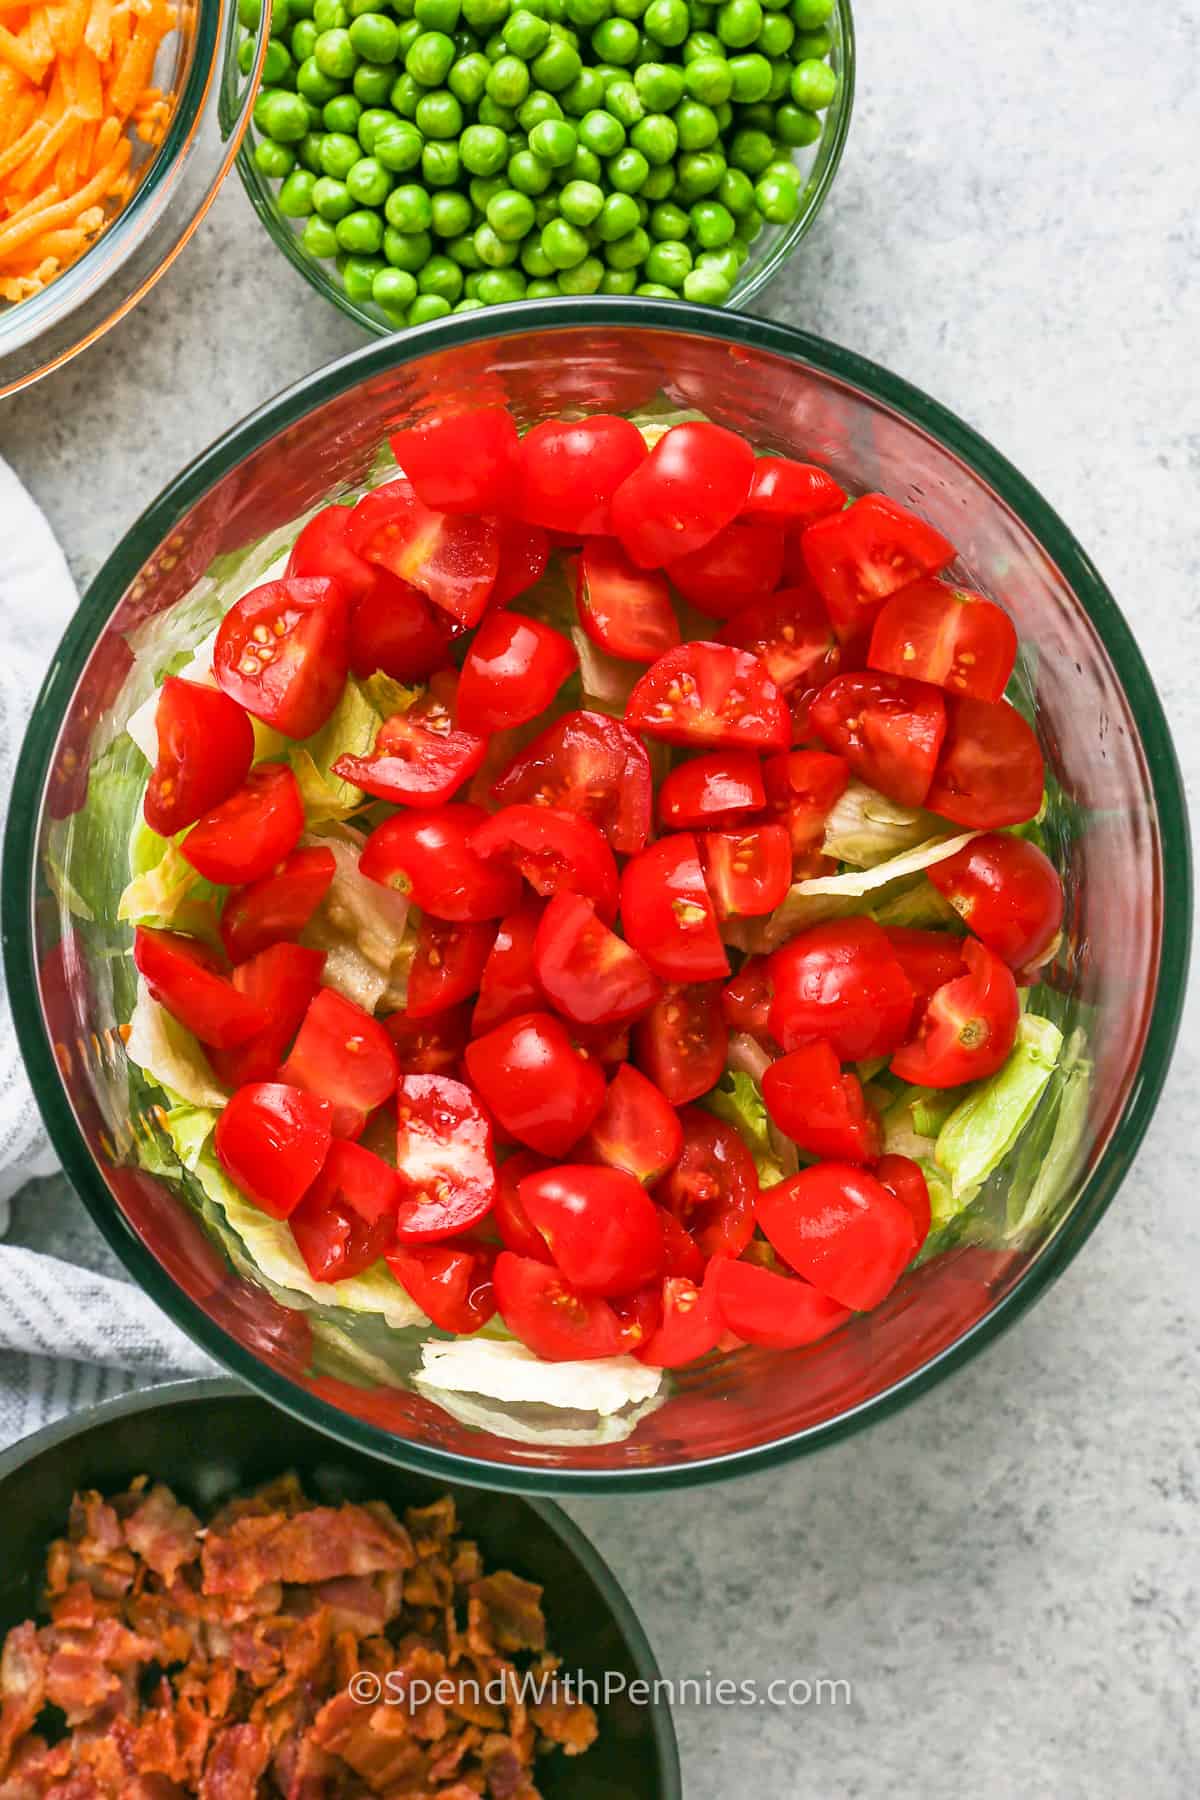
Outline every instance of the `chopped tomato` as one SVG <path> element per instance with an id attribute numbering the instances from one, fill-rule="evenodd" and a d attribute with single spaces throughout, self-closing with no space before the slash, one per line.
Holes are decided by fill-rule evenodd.
<path id="1" fill-rule="evenodd" d="M 324 577 L 276 580 L 257 587 L 238 600 L 222 620 L 213 650 L 213 671 L 219 687 L 249 713 L 291 739 L 305 739 L 320 729 L 342 697 L 349 666 L 349 607 L 341 584 Z"/>
<path id="2" fill-rule="evenodd" d="M 432 1017 L 476 994 L 497 934 L 496 926 L 490 920 L 472 924 L 447 922 L 427 913 L 422 918 L 418 932 L 416 950 L 409 974 L 405 1010 L 411 1020 Z"/>
<path id="3" fill-rule="evenodd" d="M 708 746 L 762 750 L 786 748 L 791 739 L 791 721 L 785 704 L 759 657 L 724 644 L 696 641 L 681 645 L 660 657 L 637 682 L 626 707 L 626 722 L 634 729 L 666 742 L 687 747 Z"/>
<path id="4" fill-rule="evenodd" d="M 663 1238 L 656 1209 L 639 1180 L 625 1170 L 593 1164 L 565 1164 L 525 1175 L 520 1184 L 519 1197 L 527 1218 L 546 1241 L 560 1270 L 579 1292 L 612 1297 L 632 1292 L 661 1276 L 664 1256 Z"/>
<path id="5" fill-rule="evenodd" d="M 955 559 L 954 545 L 926 522 L 882 494 L 868 494 L 852 506 L 810 525 L 800 540 L 804 560 L 842 643 L 864 638 L 884 600 L 920 577 L 936 574 Z"/>
<path id="6" fill-rule="evenodd" d="M 401 1077 L 396 1092 L 397 1142 L 396 1166 L 401 1188 L 396 1234 L 402 1243 L 440 1241 L 473 1227 L 491 1211 L 497 1191 L 492 1123 L 469 1086 L 442 1075 L 408 1074 Z"/>
<path id="7" fill-rule="evenodd" d="M 239 1190 L 271 1217 L 284 1220 L 294 1211 L 319 1174 L 332 1145 L 332 1108 L 327 1101 L 293 1086 L 280 1083 L 262 1083 L 242 1086 L 218 1115 L 213 1144 L 218 1159 Z"/>
<path id="8" fill-rule="evenodd" d="M 398 1065 L 393 1043 L 383 1025 L 360 1007 L 331 988 L 321 988 L 311 1002 L 291 1052 L 281 1072 L 283 1080 L 329 1101 L 333 1109 L 332 1128 L 336 1138 L 356 1138 L 361 1134 L 370 1112 L 390 1097 L 397 1081 Z"/>
<path id="9" fill-rule="evenodd" d="M 383 1022 L 393 1043 L 401 1073 L 421 1073 L 436 1074 L 452 1072 L 460 1065 L 471 1031 L 471 1009 L 468 1003 L 448 1008 L 442 1013 L 415 1020 L 404 1012 L 393 1013 Z"/>
<path id="10" fill-rule="evenodd" d="M 203 877 L 219 885 L 238 885 L 267 878 L 295 848 L 304 827 L 304 805 L 296 780 L 288 764 L 265 763 L 251 770 L 244 787 L 200 819 L 182 842 L 183 856 Z"/>
<path id="11" fill-rule="evenodd" d="M 535 585 L 545 573 L 550 550 L 550 539 L 543 528 L 506 516 L 500 523 L 499 566 L 490 601 L 492 608 L 502 608 Z"/>
<path id="12" fill-rule="evenodd" d="M 605 834 L 614 851 L 630 855 L 644 847 L 651 829 L 653 792 L 649 760 L 644 746 L 625 724 L 598 713 L 577 710 L 548 727 L 509 766 L 492 787 L 491 798 L 500 806 L 521 802 L 564 809 L 592 820 Z"/>
<path id="13" fill-rule="evenodd" d="M 792 880 L 792 849 L 788 829 L 782 825 L 767 823 L 727 830 L 702 832 L 697 839 L 707 885 L 718 919 L 761 916 L 772 912 L 785 898 Z"/>
<path id="14" fill-rule="evenodd" d="M 753 523 L 738 519 L 728 524 L 705 545 L 666 564 L 666 574 L 673 585 L 693 607 L 710 618 L 727 619 L 746 605 L 773 592 L 782 576 L 785 537 L 781 528 L 769 523 Z"/>
<path id="15" fill-rule="evenodd" d="M 591 1159 L 629 1173 L 650 1188 L 675 1164 L 683 1147 L 683 1132 L 676 1111 L 654 1084 L 630 1063 L 621 1064 L 608 1088 L 603 1105 L 579 1148 Z"/>
<path id="16" fill-rule="evenodd" d="M 860 1312 L 871 1309 L 884 1299 L 916 1252 L 916 1232 L 908 1208 L 873 1175 L 846 1162 L 822 1162 L 759 1194 L 758 1223 L 781 1258 L 828 1298 Z"/>
<path id="17" fill-rule="evenodd" d="M 628 1023 L 604 1023 L 596 1025 L 567 1021 L 570 1041 L 577 1050 L 591 1057 L 607 1072 L 611 1072 L 628 1059 L 631 1027 Z"/>
<path id="18" fill-rule="evenodd" d="M 706 421 L 672 426 L 621 485 L 613 496 L 611 528 L 639 568 L 661 568 L 710 542 L 740 512 L 749 493 L 754 470 L 754 455 L 749 443 L 734 433 Z"/>
<path id="19" fill-rule="evenodd" d="M 908 1211 L 913 1224 L 915 1236 L 915 1255 L 924 1244 L 931 1226 L 931 1203 L 925 1176 L 917 1163 L 907 1157 L 893 1153 L 881 1157 L 873 1171 L 876 1179 L 894 1195 Z"/>
<path id="20" fill-rule="evenodd" d="M 705 1279 L 701 1286 L 692 1278 L 669 1275 L 662 1284 L 662 1322 L 658 1329 L 635 1353 L 648 1367 L 677 1368 L 692 1363 L 715 1348 L 722 1331 L 722 1320 L 717 1308 L 715 1279 Z"/>
<path id="21" fill-rule="evenodd" d="M 618 880 L 614 855 L 601 831 L 586 818 L 558 809 L 530 804 L 509 805 L 478 825 L 470 840 L 472 851 L 490 867 L 514 867 L 543 898 L 564 891 L 589 895 L 602 919 L 613 920 L 617 912 Z"/>
<path id="22" fill-rule="evenodd" d="M 951 904 L 971 931 L 1017 972 L 1039 965 L 1061 930 L 1064 907 L 1063 885 L 1051 861 L 1033 842 L 1004 833 L 992 833 L 976 839 L 956 855 L 926 871 L 936 888 Z"/>
<path id="23" fill-rule="evenodd" d="M 156 711 L 157 759 L 146 790 L 143 809 L 147 824 L 162 837 L 174 836 L 241 788 L 254 757 L 254 730 L 244 708 L 220 690 L 168 675 L 161 688 Z"/>
<path id="24" fill-rule="evenodd" d="M 990 703 L 952 695 L 947 697 L 947 730 L 934 777 L 925 802 L 929 809 L 965 827 L 989 831 L 1035 818 L 1043 801 L 1044 765 L 1036 736 L 1021 714 L 1005 702 Z"/>
<path id="25" fill-rule="evenodd" d="M 754 1210 L 759 1188 L 755 1162 L 738 1130 L 699 1107 L 688 1106 L 680 1116 L 685 1139 L 679 1160 L 658 1186 L 654 1197 L 686 1227 L 705 1257 L 738 1257 L 749 1242 L 754 1230 Z"/>
<path id="26" fill-rule="evenodd" d="M 421 682 L 446 664 L 455 629 L 449 615 L 434 607 L 419 589 L 373 564 L 363 564 L 378 577 L 374 588 L 355 605 L 350 621 L 349 646 L 350 667 L 356 676 L 366 679 L 379 670 L 402 683 Z"/>
<path id="27" fill-rule="evenodd" d="M 319 985 L 325 961 L 325 953 L 291 943 L 274 943 L 235 967 L 232 978 L 235 989 L 263 1009 L 267 1022 L 253 1037 L 231 1049 L 210 1049 L 209 1056 L 216 1074 L 228 1087 L 235 1088 L 251 1082 L 272 1082 L 275 1078 Z"/>
<path id="28" fill-rule="evenodd" d="M 598 1062 L 573 1047 L 564 1024 L 549 1013 L 531 1012 L 505 1022 L 468 1044 L 465 1059 L 469 1076 L 496 1120 L 514 1139 L 548 1156 L 559 1157 L 569 1151 L 588 1130 L 604 1102 L 606 1083 Z"/>
<path id="29" fill-rule="evenodd" d="M 340 585 L 350 603 L 355 605 L 373 591 L 378 581 L 388 578 L 359 556 L 349 543 L 351 508 L 335 504 L 324 507 L 311 518 L 299 534 L 289 555 L 285 575 L 290 579 L 329 578 Z"/>
<path id="30" fill-rule="evenodd" d="M 762 1092 L 768 1113 L 780 1130 L 803 1150 L 817 1157 L 858 1163 L 873 1162 L 879 1156 L 883 1141 L 879 1122 L 865 1100 L 861 1082 L 853 1072 L 843 1073 L 837 1057 L 827 1041 L 815 1041 L 773 1062 L 763 1073 Z"/>
<path id="31" fill-rule="evenodd" d="M 741 515 L 744 519 L 770 521 L 796 528 L 801 528 L 843 509 L 846 499 L 846 493 L 827 472 L 818 467 L 775 456 L 756 458 L 750 491 Z"/>
<path id="32" fill-rule="evenodd" d="M 499 1167 L 497 1194 L 493 1211 L 493 1220 L 505 1248 L 519 1255 L 550 1263 L 554 1259 L 546 1240 L 530 1221 L 521 1202 L 519 1190 L 521 1181 L 527 1176 L 552 1166 L 546 1159 L 529 1150 L 520 1150 L 507 1157 Z"/>
<path id="33" fill-rule="evenodd" d="M 550 420 L 534 426 L 520 441 L 517 512 L 524 521 L 569 534 L 575 539 L 606 534 L 612 530 L 610 509 L 614 494 L 628 476 L 646 460 L 647 449 L 639 431 L 628 419 L 601 414 L 578 420 Z"/>
<path id="34" fill-rule="evenodd" d="M 628 861 L 621 878 L 621 912 L 626 938 L 660 977 L 671 982 L 702 982 L 729 974 L 728 958 L 718 932 L 716 914 L 703 875 L 696 837 L 682 832 L 661 839 Z"/>
<path id="35" fill-rule="evenodd" d="M 703 1278 L 706 1260 L 698 1244 L 673 1213 L 662 1206 L 657 1206 L 664 1247 L 664 1275 L 681 1277 L 699 1284 Z M 682 1130 L 680 1126 L 680 1144 L 682 1144 Z"/>
<path id="36" fill-rule="evenodd" d="M 937 988 L 965 972 L 963 949 L 964 940 L 948 931 L 885 927 L 885 933 L 892 950 L 909 980 L 920 1003 L 928 999 Z"/>
<path id="37" fill-rule="evenodd" d="M 360 858 L 360 868 L 366 876 L 411 897 L 415 904 L 441 918 L 467 923 L 502 917 L 516 908 L 522 891 L 518 874 L 498 861 L 485 861 L 472 847 L 472 836 L 488 817 L 480 808 L 464 803 L 453 803 L 426 811 L 406 811 L 388 818 L 370 834 Z"/>
<path id="38" fill-rule="evenodd" d="M 983 701 L 999 701 L 1014 668 L 1019 640 L 1012 622 L 1002 607 L 974 592 L 929 579 L 914 582 L 889 599 L 874 621 L 868 657 L 869 667 L 938 685 L 954 693 L 969 695 Z"/>
<path id="39" fill-rule="evenodd" d="M 736 826 L 745 816 L 760 809 L 766 803 L 761 760 L 752 752 L 744 749 L 708 752 L 683 763 L 668 773 L 658 791 L 658 813 L 663 830 Z"/>
<path id="40" fill-rule="evenodd" d="M 610 1304 L 620 1324 L 622 1333 L 622 1348 L 625 1353 L 635 1353 L 653 1337 L 662 1323 L 662 1300 L 658 1280 L 629 1294 L 612 1298 Z"/>
<path id="41" fill-rule="evenodd" d="M 843 757 L 821 751 L 800 749 L 767 759 L 762 768 L 768 809 L 787 825 L 793 859 L 798 861 L 821 849 L 830 812 L 841 798 L 849 782 L 849 765 Z"/>
<path id="42" fill-rule="evenodd" d="M 773 995 L 769 958 L 765 956 L 751 956 L 739 972 L 722 990 L 721 1003 L 724 1017 L 729 1027 L 763 1038 L 770 1034 L 769 1014 Z"/>
<path id="43" fill-rule="evenodd" d="M 542 996 L 534 968 L 533 947 L 543 908 L 532 902 L 501 920 L 480 978 L 479 993 L 472 1019 L 472 1030 L 476 1036 L 507 1019 L 541 1007 Z"/>
<path id="44" fill-rule="evenodd" d="M 810 585 L 786 587 L 755 601 L 731 615 L 719 633 L 720 641 L 758 656 L 780 693 L 786 696 L 823 686 L 844 668 L 844 656 L 821 601 Z"/>
<path id="45" fill-rule="evenodd" d="M 223 944 L 232 962 L 241 963 L 272 944 L 299 936 L 331 886 L 336 866 L 332 852 L 325 847 L 296 849 L 276 868 L 259 880 L 230 892 L 221 915 L 220 930 Z"/>
<path id="46" fill-rule="evenodd" d="M 773 993 L 770 1011 L 770 1031 L 787 1052 L 826 1038 L 840 1061 L 853 1062 L 889 1055 L 905 1040 L 913 1012 L 914 990 L 880 926 L 870 919 L 858 917 L 825 922 L 803 932 L 770 956 L 770 977 Z"/>
<path id="47" fill-rule="evenodd" d="M 819 738 L 842 757 L 858 777 L 904 807 L 918 807 L 925 803 L 946 731 L 946 705 L 941 690 L 927 684 L 872 672 L 853 672 L 834 677 L 810 705 L 809 720 Z"/>
<path id="48" fill-rule="evenodd" d="M 506 1251 L 498 1255 L 492 1276 L 498 1309 L 509 1330 L 535 1354 L 549 1361 L 589 1360 L 620 1354 L 624 1347 L 621 1323 L 609 1302 L 597 1295 L 584 1296 L 571 1285 L 556 1267 Z"/>
<path id="49" fill-rule="evenodd" d="M 173 932 L 137 927 L 134 939 L 134 961 L 152 997 L 204 1044 L 221 1050 L 242 1044 L 267 1027 L 270 1018 L 265 1008 L 233 985 L 216 954 L 195 939 Z"/>
<path id="50" fill-rule="evenodd" d="M 554 895 L 544 913 L 536 933 L 533 960 L 538 984 L 555 1009 L 573 1022 L 593 1025 L 619 1023 L 641 1016 L 662 993 L 661 983 L 637 951 L 611 931 L 600 919 L 592 902 L 579 894 L 562 891 Z"/>
<path id="51" fill-rule="evenodd" d="M 442 807 L 482 764 L 487 748 L 486 738 L 456 724 L 452 705 L 431 687 L 413 706 L 385 720 L 369 757 L 342 755 L 333 762 L 333 773 L 375 797 L 414 808 Z"/>
<path id="52" fill-rule="evenodd" d="M 429 509 L 418 498 L 406 478 L 398 478 L 370 491 L 356 505 L 350 534 L 353 547 L 367 560 L 377 564 L 418 589 L 462 627 L 477 625 L 489 601 L 498 574 L 500 533 L 497 519 L 483 515 L 462 516 Z"/>
<path id="53" fill-rule="evenodd" d="M 921 1015 L 914 1038 L 897 1050 L 892 1063 L 894 1073 L 903 1081 L 937 1088 L 950 1087 L 991 1076 L 1004 1064 L 1014 1043 L 1020 1016 L 1020 1004 L 1012 972 L 991 950 L 973 938 L 962 943 L 967 973 L 937 988 Z"/>
<path id="54" fill-rule="evenodd" d="M 577 664 L 576 650 L 564 636 L 547 625 L 513 612 L 492 611 L 482 620 L 475 633 L 464 664 L 458 696 L 458 717 L 468 730 L 484 733 L 508 729 L 534 718 L 547 707 Z"/>
<path id="55" fill-rule="evenodd" d="M 421 502 L 428 508 L 451 514 L 501 514 L 511 509 L 518 457 L 519 439 L 516 425 L 506 408 L 493 406 L 457 413 L 436 415 L 425 422 L 392 435 L 389 441 L 397 462 Z"/>
<path id="56" fill-rule="evenodd" d="M 318 1177 L 289 1218 L 291 1232 L 314 1281 L 333 1283 L 364 1272 L 376 1264 L 393 1243 L 400 1186 L 396 1172 L 383 1160 L 356 1144 L 335 1140 Z"/>
<path id="57" fill-rule="evenodd" d="M 721 987 L 719 981 L 672 986 L 633 1029 L 634 1049 L 638 1065 L 672 1105 L 679 1106 L 696 1099 L 714 1087 L 724 1068 L 729 1036 L 721 1011 Z"/>
<path id="58" fill-rule="evenodd" d="M 713 1266 L 712 1284 L 719 1325 L 744 1342 L 775 1349 L 799 1348 L 820 1340 L 851 1318 L 851 1310 L 826 1297 L 808 1282 L 775 1271 L 755 1263 L 723 1259 Z"/>
<path id="59" fill-rule="evenodd" d="M 630 661 L 647 664 L 680 643 L 680 631 L 665 578 L 655 571 L 643 571 L 632 563 L 616 539 L 592 537 L 584 543 L 577 565 L 576 592 L 578 615 L 584 631 L 591 640 L 610 655 Z"/>
<path id="60" fill-rule="evenodd" d="M 488 1323 L 497 1310 L 491 1275 L 497 1253 L 496 1246 L 468 1237 L 449 1242 L 400 1245 L 387 1255 L 389 1271 L 439 1330 L 470 1335 Z"/>

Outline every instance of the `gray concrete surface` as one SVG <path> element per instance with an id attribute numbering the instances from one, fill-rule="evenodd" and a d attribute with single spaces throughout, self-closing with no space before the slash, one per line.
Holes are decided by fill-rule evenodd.
<path id="1" fill-rule="evenodd" d="M 573 1503 L 570 1509 L 614 1564 L 672 1675 L 844 1677 L 852 1702 L 803 1708 L 687 1706 L 678 1711 L 689 1799 L 924 1800 L 1185 1800 L 1200 1787 L 1197 1643 L 1200 1373 L 1197 1352 L 1200 1036 L 1192 1014 L 1156 1122 L 1116 1206 L 1079 1261 L 1017 1330 L 911 1410 L 818 1458 L 741 1483 L 666 1497 Z M 1200 770 L 1197 489 L 1200 431 L 1196 95 L 1200 22 L 1197 0 L 1148 14 L 1110 0 L 1014 0 L 1002 7 L 938 0 L 913 8 L 859 0 L 860 103 L 840 184 L 801 256 L 760 305 L 765 313 L 819 331 L 890 366 L 964 414 L 1032 479 L 1075 527 L 1132 620 L 1163 694 L 1194 791 Z M 237 185 L 230 184 L 182 260 L 142 307 L 83 360 L 0 408 L 0 446 L 44 504 L 83 582 L 165 478 L 250 406 L 360 339 L 271 253 Z M 17 1210 L 18 1233 L 44 1244 L 72 1203 L 43 1195 Z M 72 1218 L 72 1253 L 95 1253 L 93 1234 Z"/>

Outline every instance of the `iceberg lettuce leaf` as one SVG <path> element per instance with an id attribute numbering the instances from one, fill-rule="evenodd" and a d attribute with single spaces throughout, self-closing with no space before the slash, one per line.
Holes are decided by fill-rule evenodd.
<path id="1" fill-rule="evenodd" d="M 1003 1067 L 992 1077 L 976 1085 L 943 1122 L 937 1136 L 936 1162 L 950 1178 L 955 1197 L 977 1188 L 1000 1166 L 1026 1128 L 1044 1094 L 1060 1056 L 1063 1039 L 1059 1027 L 1046 1018 L 1026 1013 L 1019 1022 L 1016 1041 Z"/>

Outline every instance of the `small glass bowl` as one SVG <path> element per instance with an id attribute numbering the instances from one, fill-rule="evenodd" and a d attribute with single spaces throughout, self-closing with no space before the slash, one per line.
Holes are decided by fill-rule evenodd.
<path id="1" fill-rule="evenodd" d="M 805 177 L 799 213 L 788 226 L 766 226 L 754 243 L 727 305 L 742 310 L 776 277 L 815 222 L 837 174 L 850 125 L 855 91 L 855 39 L 851 0 L 837 0 L 828 25 L 835 38 L 829 61 L 838 77 L 838 92 L 823 117 L 822 136 L 812 145 L 795 153 L 794 159 Z M 308 255 L 301 241 L 302 222 L 283 217 L 275 203 L 279 184 L 270 182 L 255 165 L 254 151 L 259 138 L 251 122 L 237 159 L 238 171 L 249 198 L 275 244 L 315 289 L 365 330 L 377 336 L 396 336 L 397 328 L 374 303 L 360 304 L 349 298 L 333 265 Z"/>
<path id="2" fill-rule="evenodd" d="M 138 183 L 126 205 L 81 257 L 30 299 L 0 306 L 0 398 L 18 390 L 71 359 L 115 324 L 159 279 L 195 231 L 236 157 L 249 117 L 267 47 L 269 18 L 265 7 L 255 35 L 255 60 L 249 75 L 241 76 L 236 62 L 239 31 L 236 0 L 180 0 L 178 22 L 161 47 L 154 69 L 154 84 L 178 96 L 162 144 L 140 164 Z"/>

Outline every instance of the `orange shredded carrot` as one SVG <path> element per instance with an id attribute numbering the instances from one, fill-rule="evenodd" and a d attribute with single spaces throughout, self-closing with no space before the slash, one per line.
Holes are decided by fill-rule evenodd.
<path id="1" fill-rule="evenodd" d="M 19 222 L 11 222 L 0 229 L 0 262 L 13 251 L 31 242 L 46 232 L 72 222 L 90 205 L 108 195 L 112 185 L 123 172 L 131 154 L 132 147 L 128 138 L 122 137 L 108 160 L 89 181 L 73 195 L 26 217 Z"/>
<path id="2" fill-rule="evenodd" d="M 84 35 L 84 42 L 100 62 L 106 61 L 111 51 L 111 0 L 91 0 L 90 12 Z"/>
<path id="3" fill-rule="evenodd" d="M 19 167 L 24 161 L 26 157 L 36 151 L 48 134 L 48 128 L 42 120 L 38 119 L 32 122 L 22 134 L 0 157 L 0 178 L 6 176 L 10 171 Z"/>
<path id="4" fill-rule="evenodd" d="M 44 65 L 48 66 L 55 56 L 53 40 L 50 32 L 46 6 L 34 6 L 31 10 L 24 31 L 24 35 L 33 55 Z"/>
<path id="5" fill-rule="evenodd" d="M 41 83 L 50 59 L 41 57 L 30 45 L 26 34 L 28 28 L 19 37 L 0 24 L 0 62 L 5 62 L 35 84 Z"/>
<path id="6" fill-rule="evenodd" d="M 73 109 L 68 109 L 51 128 L 36 150 L 24 163 L 12 180 L 11 185 L 15 192 L 25 192 L 35 185 L 38 178 L 63 148 L 78 131 L 81 121 Z"/>
<path id="7" fill-rule="evenodd" d="M 6 154 L 17 141 L 23 137 L 34 118 L 40 96 L 36 90 L 29 90 L 13 99 L 0 114 L 3 118 L 3 125 L 0 129 L 0 154 Z M 4 102 L 0 100 L 0 109 L 4 109 Z"/>
<path id="8" fill-rule="evenodd" d="M 48 8 L 50 30 L 55 49 L 60 57 L 72 57 L 82 43 L 90 11 L 90 0 L 58 0 L 58 3 Z"/>

